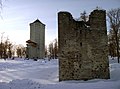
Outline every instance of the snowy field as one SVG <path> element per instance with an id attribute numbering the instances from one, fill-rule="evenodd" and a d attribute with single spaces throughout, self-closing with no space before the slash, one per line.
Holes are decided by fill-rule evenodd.
<path id="1" fill-rule="evenodd" d="M 110 73 L 111 79 L 106 80 L 102 79 L 97 79 L 86 81 L 67 81 L 59 82 L 58 79 L 58 60 L 56 59 L 49 61 L 41 60 L 37 61 L 29 60 L 25 60 L 16 58 L 15 60 L 7 59 L 6 61 L 2 59 L 0 59 L 0 89 L 120 89 L 120 64 L 118 64 L 116 58 L 115 60 L 111 60 L 110 58 Z"/>

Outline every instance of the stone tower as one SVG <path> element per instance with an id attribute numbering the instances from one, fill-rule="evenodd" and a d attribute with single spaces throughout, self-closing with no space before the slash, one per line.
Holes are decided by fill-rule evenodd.
<path id="1" fill-rule="evenodd" d="M 89 16 L 89 20 L 88 22 L 80 21 L 75 21 L 72 16 L 69 12 L 59 12 L 58 15 L 58 36 L 59 54 L 59 81 L 68 80 L 85 80 L 97 78 L 100 79 L 107 79 L 110 77 L 109 74 L 109 67 L 107 41 L 107 37 L 106 18 L 106 11 L 104 10 L 94 10 Z"/>
<path id="2" fill-rule="evenodd" d="M 30 40 L 26 41 L 28 43 L 27 46 L 27 57 L 30 58 L 44 58 L 45 54 L 45 24 L 44 24 L 37 19 L 37 20 L 32 23 L 30 23 Z"/>

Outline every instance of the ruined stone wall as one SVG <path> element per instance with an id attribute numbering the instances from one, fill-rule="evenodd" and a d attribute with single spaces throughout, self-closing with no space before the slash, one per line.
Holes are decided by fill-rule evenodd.
<path id="1" fill-rule="evenodd" d="M 59 79 L 60 81 L 65 80 L 84 80 L 98 78 L 106 79 L 109 78 L 108 59 L 107 39 L 106 18 L 106 14 L 105 11 L 101 10 L 95 10 L 90 14 L 89 19 L 90 20 L 86 23 L 83 21 L 75 21 L 72 16 L 69 12 L 59 12 L 58 15 L 58 31 L 59 57 Z"/>

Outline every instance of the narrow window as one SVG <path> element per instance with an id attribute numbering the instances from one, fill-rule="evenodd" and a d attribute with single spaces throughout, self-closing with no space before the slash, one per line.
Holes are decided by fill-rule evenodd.
<path id="1" fill-rule="evenodd" d="M 82 34 L 82 30 L 80 30 L 80 34 Z"/>
<path id="2" fill-rule="evenodd" d="M 80 46 L 82 46 L 82 42 L 81 41 Z"/>
<path id="3" fill-rule="evenodd" d="M 66 39 L 65 42 L 64 44 L 66 44 Z"/>

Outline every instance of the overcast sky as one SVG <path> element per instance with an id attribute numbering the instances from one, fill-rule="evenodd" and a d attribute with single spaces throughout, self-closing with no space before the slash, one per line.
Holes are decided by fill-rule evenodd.
<path id="1" fill-rule="evenodd" d="M 25 46 L 26 43 L 25 43 L 30 37 L 29 38 L 30 34 L 29 24 L 38 19 L 46 25 L 46 44 L 48 44 L 48 43 L 58 37 L 57 29 L 58 31 L 57 22 L 57 13 L 60 11 L 66 11 L 70 12 L 73 16 L 74 18 L 78 18 L 81 12 L 85 11 L 84 10 L 88 13 L 90 13 L 94 8 L 95 10 L 96 6 L 100 7 L 106 10 L 110 10 L 112 8 L 116 8 L 120 7 L 120 0 L 2 0 L 3 2 L 3 8 L 1 11 L 0 28 L 0 37 L 2 32 L 5 32 L 4 35 L 5 36 L 9 38 L 12 42 L 18 44 L 22 44 Z"/>

